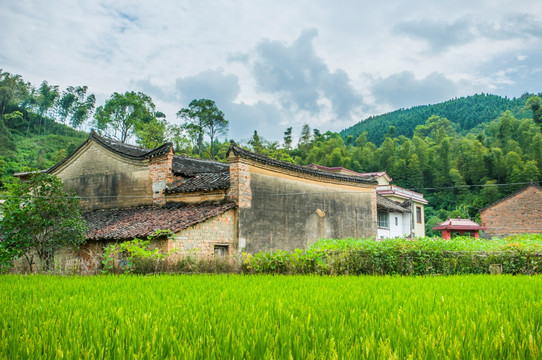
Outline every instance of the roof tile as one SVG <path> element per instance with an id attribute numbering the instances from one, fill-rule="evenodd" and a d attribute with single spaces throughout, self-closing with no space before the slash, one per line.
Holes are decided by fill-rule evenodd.
<path id="1" fill-rule="evenodd" d="M 124 240 L 136 238 L 143 238 L 153 234 L 158 230 L 169 230 L 177 232 L 190 226 L 204 221 L 212 217 L 219 215 L 236 206 L 234 202 L 226 202 L 222 203 L 206 203 L 195 205 L 173 204 L 168 204 L 162 207 L 142 207 L 122 209 L 112 209 L 98 210 L 84 213 L 83 216 L 86 221 L 88 229 L 87 234 L 87 239 L 92 240 Z"/>

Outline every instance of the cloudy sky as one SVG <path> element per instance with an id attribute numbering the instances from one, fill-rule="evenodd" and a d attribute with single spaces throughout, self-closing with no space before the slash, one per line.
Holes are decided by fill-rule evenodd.
<path id="1" fill-rule="evenodd" d="M 517 97 L 526 92 L 542 92 L 542 2 L 538 0 L 508 1 L 496 0 L 478 1 L 318 1 L 312 0 L 232 1 L 134 1 L 0 0 L 0 69 L 22 75 L 24 79 L 38 85 L 44 80 L 61 87 L 87 85 L 101 105 L 113 92 L 142 91 L 151 96 L 170 122 L 177 122 L 175 113 L 195 98 L 208 98 L 214 100 L 230 122 L 229 138 L 246 141 L 255 129 L 267 139 L 281 139 L 286 128 L 292 125 L 297 134 L 304 123 L 321 130 L 339 131 L 367 117 L 401 108 L 432 103 L 482 92 Z"/>

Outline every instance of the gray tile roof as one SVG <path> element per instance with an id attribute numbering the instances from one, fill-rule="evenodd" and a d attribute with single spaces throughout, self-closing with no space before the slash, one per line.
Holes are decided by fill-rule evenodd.
<path id="1" fill-rule="evenodd" d="M 374 176 L 351 176 L 333 173 L 290 163 L 283 161 L 273 159 L 263 155 L 251 152 L 241 148 L 236 143 L 232 142 L 228 151 L 228 157 L 232 152 L 235 156 L 239 156 L 253 160 L 260 163 L 269 165 L 290 170 L 297 172 L 320 177 L 346 181 L 351 182 L 369 184 L 377 184 L 377 181 Z"/>
<path id="2" fill-rule="evenodd" d="M 230 175 L 228 170 L 227 172 L 209 173 L 203 173 L 197 174 L 192 177 L 184 178 L 169 186 L 165 191 L 167 194 L 204 191 L 221 190 L 228 189 L 230 185 Z"/>

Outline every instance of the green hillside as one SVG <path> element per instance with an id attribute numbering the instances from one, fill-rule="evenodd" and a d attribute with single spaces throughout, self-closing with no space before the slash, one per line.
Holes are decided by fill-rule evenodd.
<path id="1" fill-rule="evenodd" d="M 524 110 L 525 104 L 530 95 L 526 94 L 518 98 L 511 99 L 489 94 L 479 94 L 471 96 L 458 98 L 432 105 L 417 106 L 407 109 L 401 109 L 385 114 L 370 117 L 340 132 L 344 140 L 351 136 L 355 139 L 363 132 L 367 131 L 367 140 L 377 145 L 382 143 L 391 126 L 395 127 L 395 136 L 403 135 L 409 138 L 413 136 L 415 127 L 424 124 L 430 116 L 435 115 L 448 119 L 457 126 L 459 130 L 469 130 L 480 124 L 489 122 L 499 117 L 504 111 L 509 110 L 519 119 L 531 117 L 531 112 Z"/>

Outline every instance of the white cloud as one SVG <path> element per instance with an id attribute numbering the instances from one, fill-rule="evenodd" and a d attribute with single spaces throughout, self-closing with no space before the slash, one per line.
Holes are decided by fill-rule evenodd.
<path id="1" fill-rule="evenodd" d="M 135 90 L 148 92 L 170 121 L 175 121 L 175 112 L 193 98 L 208 96 L 221 105 L 232 123 L 230 137 L 243 138 L 256 129 L 269 138 L 280 138 L 286 126 L 300 127 L 306 122 L 322 130 L 339 130 L 379 111 L 390 111 L 395 106 L 407 106 L 445 100 L 447 96 L 468 95 L 476 91 L 496 92 L 502 95 L 519 96 L 525 91 L 540 91 L 540 52 L 542 41 L 542 1 L 524 0 L 521 5 L 503 0 L 439 2 L 428 0 L 413 2 L 330 1 L 282 1 L 255 2 L 246 0 L 200 2 L 154 1 L 107 1 L 77 2 L 66 0 L 50 2 L 19 0 L 3 2 L 0 14 L 0 69 L 19 74 L 36 85 L 43 80 L 65 87 L 71 85 L 86 85 L 102 101 L 115 91 Z"/>

